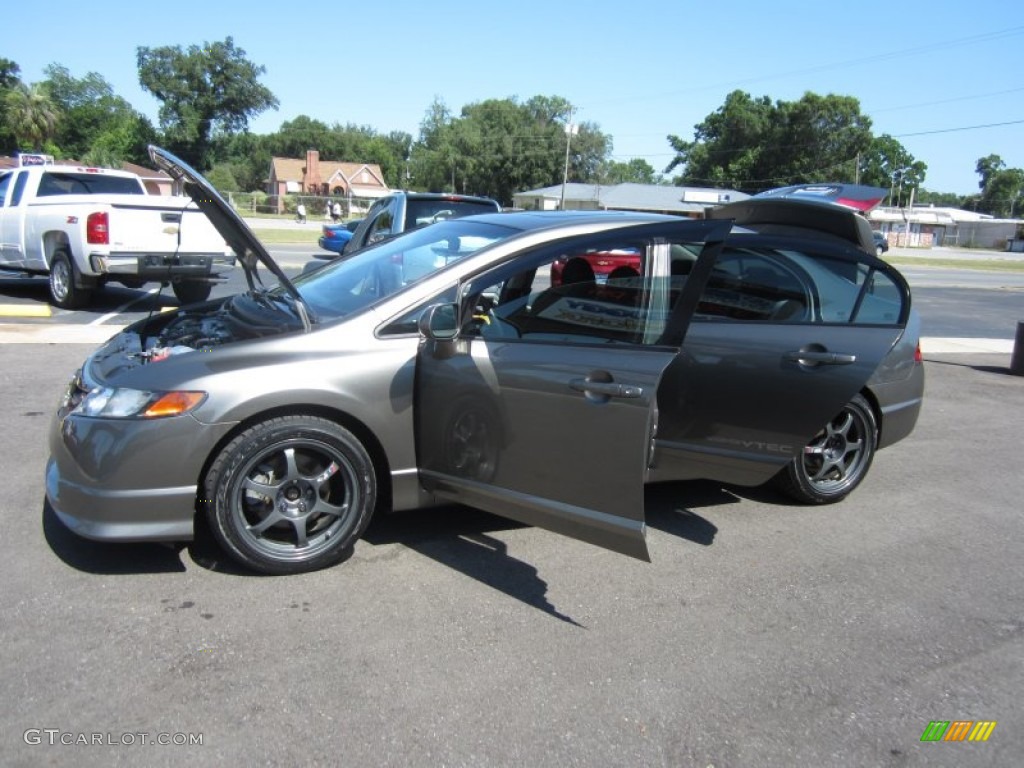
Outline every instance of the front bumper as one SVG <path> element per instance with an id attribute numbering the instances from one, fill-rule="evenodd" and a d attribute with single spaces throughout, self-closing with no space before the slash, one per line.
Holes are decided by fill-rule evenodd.
<path id="1" fill-rule="evenodd" d="M 53 419 L 49 436 L 50 454 L 46 469 L 46 497 L 53 510 L 68 529 L 86 538 L 111 541 L 160 541 L 192 539 L 199 478 L 206 458 L 220 439 L 232 428 L 230 424 L 204 425 L 189 415 L 148 421 L 87 418 L 73 415 L 62 418 L 59 414 Z"/>

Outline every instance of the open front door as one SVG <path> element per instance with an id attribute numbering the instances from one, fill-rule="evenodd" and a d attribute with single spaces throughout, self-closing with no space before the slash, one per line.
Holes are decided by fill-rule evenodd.
<path id="1" fill-rule="evenodd" d="M 709 259 L 713 259 L 728 223 L 676 222 L 617 230 L 615 234 L 565 240 L 501 265 L 464 286 L 460 305 L 429 309 L 420 326 L 427 337 L 418 353 L 416 394 L 417 451 L 422 483 L 439 497 L 561 533 L 648 561 L 642 491 L 657 424 L 656 392 L 663 371 L 675 359 Z M 690 285 L 683 276 L 670 277 L 670 251 L 684 245 L 692 256 Z M 626 269 L 601 274 L 601 263 L 613 260 Z"/>

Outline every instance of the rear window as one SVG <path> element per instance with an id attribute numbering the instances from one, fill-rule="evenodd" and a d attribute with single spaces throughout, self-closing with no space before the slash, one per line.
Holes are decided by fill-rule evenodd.
<path id="1" fill-rule="evenodd" d="M 37 196 L 75 195 L 90 194 L 146 194 L 138 180 L 130 177 L 110 176 L 104 174 L 48 172 L 41 178 Z"/>
<path id="2" fill-rule="evenodd" d="M 454 218 L 495 212 L 499 210 L 496 203 L 486 201 L 445 200 L 407 200 L 406 228 L 410 229 Z"/>

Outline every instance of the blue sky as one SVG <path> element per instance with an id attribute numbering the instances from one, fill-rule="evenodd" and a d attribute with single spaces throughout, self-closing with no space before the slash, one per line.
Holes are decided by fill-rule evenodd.
<path id="1" fill-rule="evenodd" d="M 252 61 L 267 68 L 261 81 L 278 97 L 281 109 L 258 116 L 249 127 L 258 134 L 276 131 L 282 122 L 303 114 L 328 123 L 368 125 L 381 132 L 401 130 L 418 137 L 419 124 L 435 96 L 457 113 L 463 105 L 489 98 L 561 95 L 578 107 L 577 120 L 592 122 L 613 138 L 615 160 L 643 157 L 660 172 L 672 160 L 668 134 L 693 139 L 693 127 L 720 106 L 734 88 L 776 100 L 796 100 L 806 91 L 855 96 L 872 120 L 875 134 L 893 134 L 918 159 L 928 163 L 927 189 L 965 194 L 977 191 L 976 159 L 995 153 L 1011 167 L 1024 168 L 1024 7 L 1015 0 L 864 2 L 625 0 L 482 2 L 422 1 L 294 3 L 223 0 L 176 0 L 158 5 L 48 0 L 45 9 L 21 2 L 4 11 L 6 33 L 0 55 L 17 62 L 27 83 L 42 80 L 46 65 L 58 62 L 78 78 L 93 70 L 110 82 L 115 92 L 156 122 L 158 103 L 137 84 L 137 46 L 190 45 L 232 38 Z"/>

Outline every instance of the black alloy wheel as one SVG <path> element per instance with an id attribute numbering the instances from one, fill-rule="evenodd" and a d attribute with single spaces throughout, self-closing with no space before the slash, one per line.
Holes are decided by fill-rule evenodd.
<path id="1" fill-rule="evenodd" d="M 863 395 L 857 395 L 804 447 L 800 455 L 776 477 L 781 489 L 793 498 L 806 503 L 821 504 L 837 502 L 844 498 L 860 484 L 868 472 L 877 447 L 878 433 L 877 421 L 873 410 Z"/>
<path id="2" fill-rule="evenodd" d="M 376 502 L 376 479 L 371 458 L 356 436 L 336 423 L 314 416 L 287 416 L 268 420 L 247 429 L 226 445 L 209 469 L 204 486 L 208 517 L 216 539 L 235 560 L 252 569 L 269 574 L 288 574 L 317 570 L 347 559 L 354 543 L 369 524 Z"/>

